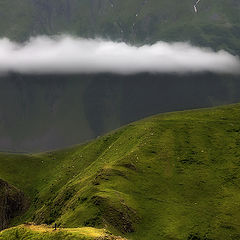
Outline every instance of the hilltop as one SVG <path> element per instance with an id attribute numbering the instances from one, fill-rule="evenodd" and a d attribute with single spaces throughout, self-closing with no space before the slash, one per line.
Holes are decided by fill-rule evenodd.
<path id="1" fill-rule="evenodd" d="M 220 239 L 224 240 L 240 238 L 239 215 L 239 181 L 240 173 L 239 169 L 240 143 L 240 104 L 221 107 L 163 114 L 144 119 L 130 124 L 88 143 L 59 151 L 28 155 L 16 154 L 0 154 L 0 177 L 25 193 L 32 203 L 29 209 L 25 214 L 13 219 L 10 225 L 15 225 L 30 221 L 36 224 L 44 224 L 51 225 L 56 222 L 59 227 L 66 228 L 92 227 L 99 228 L 104 228 L 116 235 L 121 235 L 130 239 L 177 239 L 181 240 L 190 239 Z"/>

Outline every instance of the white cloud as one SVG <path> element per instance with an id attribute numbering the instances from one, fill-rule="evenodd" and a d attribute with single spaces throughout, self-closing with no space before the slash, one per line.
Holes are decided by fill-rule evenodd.
<path id="1" fill-rule="evenodd" d="M 21 44 L 13 42 L 6 38 L 0 39 L 0 73 L 16 72 L 27 74 L 47 74 L 56 73 L 60 74 L 69 73 L 100 73 L 105 72 L 123 74 L 131 74 L 144 72 L 157 73 L 194 73 L 207 71 L 217 73 L 231 73 L 236 74 L 240 73 L 240 62 L 239 57 L 234 56 L 223 50 L 216 52 L 210 49 L 195 47 L 187 43 L 180 42 L 174 43 L 158 42 L 152 45 L 134 46 L 121 42 L 115 42 L 99 39 L 88 39 L 76 38 L 69 36 L 58 36 L 51 38 L 44 36 L 32 38 L 27 42 Z"/>

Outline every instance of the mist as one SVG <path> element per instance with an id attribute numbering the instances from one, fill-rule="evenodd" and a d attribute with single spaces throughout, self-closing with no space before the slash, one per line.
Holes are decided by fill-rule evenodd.
<path id="1" fill-rule="evenodd" d="M 77 38 L 69 36 L 57 36 L 53 37 L 39 36 L 30 39 L 23 43 L 19 43 L 13 42 L 6 38 L 0 39 L 0 74 L 6 74 L 13 72 L 27 74 L 59 74 L 104 73 L 131 74 L 147 72 L 152 73 L 180 73 L 178 74 L 191 73 L 208 72 L 217 73 L 240 74 L 240 61 L 238 56 L 234 56 L 223 50 L 215 52 L 209 48 L 202 48 L 194 46 L 186 42 L 169 43 L 160 41 L 152 45 L 135 46 L 122 42 L 114 42 L 109 40 L 97 39 L 89 39 Z"/>

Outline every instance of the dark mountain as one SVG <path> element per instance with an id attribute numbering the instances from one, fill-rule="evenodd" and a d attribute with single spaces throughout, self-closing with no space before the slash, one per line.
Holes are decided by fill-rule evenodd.
<path id="1" fill-rule="evenodd" d="M 58 148 L 86 141 L 129 122 L 154 114 L 162 112 L 213 106 L 240 101 L 240 82 L 238 77 L 232 77 L 227 75 L 221 76 L 210 74 L 177 76 L 173 75 L 155 75 L 147 74 L 124 76 L 103 74 L 99 75 L 55 76 L 25 76 L 15 75 L 0 79 L 0 146 L 3 151 L 37 151 Z"/>

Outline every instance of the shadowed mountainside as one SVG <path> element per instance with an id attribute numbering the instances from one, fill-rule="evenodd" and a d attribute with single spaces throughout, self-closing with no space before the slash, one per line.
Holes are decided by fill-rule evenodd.
<path id="1" fill-rule="evenodd" d="M 23 152 L 37 152 L 64 147 L 89 140 L 128 123 L 157 113 L 214 106 L 236 102 L 240 101 L 240 94 L 238 90 L 240 86 L 239 76 L 235 76 L 206 74 L 192 75 L 176 75 L 142 74 L 127 76 L 123 76 L 107 74 L 99 74 L 101 75 L 29 76 L 14 75 L 0 78 L 0 150 Z"/>
<path id="2" fill-rule="evenodd" d="M 180 76 L 176 75 L 153 75 L 145 74 L 130 76 L 123 76 L 103 74 L 98 75 L 32 76 L 26 76 L 13 74 L 6 77 L 0 76 L 0 151 L 33 152 L 59 148 L 86 141 L 132 121 L 138 120 L 144 117 L 162 112 L 214 106 L 222 104 L 234 103 L 239 101 L 239 76 L 218 76 L 209 74 Z M 9 38 L 18 41 L 24 41 L 33 36 L 42 35 L 67 34 L 83 37 L 100 37 L 139 44 L 152 43 L 162 40 L 167 41 L 189 41 L 197 45 L 211 47 L 216 50 L 224 49 L 234 54 L 239 54 L 240 44 L 240 17 L 239 13 L 240 3 L 236 0 L 202 0 L 198 6 L 199 13 L 195 13 L 193 7 L 195 0 L 182 0 L 179 5 L 179 0 L 114 0 L 23 0 L 19 1 L 9 0 L 2 0 L 0 4 L 0 36 Z"/>
<path id="3" fill-rule="evenodd" d="M 24 195 L 23 192 L 20 191 L 16 188 L 10 185 L 6 182 L 0 179 L 0 230 L 4 229 L 4 228 L 8 227 L 9 222 L 15 217 L 21 214 L 23 214 L 23 212 L 27 210 L 28 205 L 28 201 Z"/>

